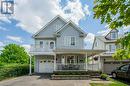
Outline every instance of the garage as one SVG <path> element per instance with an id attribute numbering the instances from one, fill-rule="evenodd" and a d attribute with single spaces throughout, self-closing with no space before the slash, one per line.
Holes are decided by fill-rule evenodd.
<path id="1" fill-rule="evenodd" d="M 39 73 L 53 73 L 54 69 L 54 61 L 51 59 L 41 59 L 43 60 L 39 60 Z"/>
<path id="2" fill-rule="evenodd" d="M 130 63 L 130 61 L 105 61 L 104 64 L 104 68 L 103 72 L 109 74 L 111 74 L 112 71 L 118 67 L 120 67 L 122 65 Z"/>

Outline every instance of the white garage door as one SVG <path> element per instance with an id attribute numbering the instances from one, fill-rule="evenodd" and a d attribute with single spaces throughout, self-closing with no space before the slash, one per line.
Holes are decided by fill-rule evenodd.
<path id="1" fill-rule="evenodd" d="M 53 73 L 54 68 L 54 64 L 53 60 L 39 60 L 39 73 Z"/>

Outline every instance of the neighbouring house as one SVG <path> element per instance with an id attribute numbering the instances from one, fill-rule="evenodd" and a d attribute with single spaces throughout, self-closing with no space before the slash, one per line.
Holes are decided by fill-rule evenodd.
<path id="1" fill-rule="evenodd" d="M 89 56 L 95 55 L 104 52 L 104 50 L 100 49 L 99 51 L 98 49 L 92 50 L 85 49 L 84 43 L 84 39 L 87 35 L 83 30 L 71 21 L 67 21 L 59 15 L 54 18 L 42 28 L 36 33 L 33 35 L 34 43 L 31 47 L 31 49 L 30 54 L 34 56 L 35 58 L 35 62 L 34 69 L 35 73 L 52 73 L 55 71 L 67 71 L 71 70 L 76 71 L 87 71 L 92 69 L 92 65 L 88 64 L 88 62 L 87 61 Z M 96 64 L 93 69 L 94 70 L 98 70 L 99 66 L 99 65 Z"/>
<path id="2" fill-rule="evenodd" d="M 110 74 L 112 71 L 113 70 L 118 67 L 122 65 L 130 62 L 129 60 L 125 60 L 119 61 L 113 59 L 112 56 L 117 48 L 120 47 L 120 46 L 116 44 L 117 39 L 121 37 L 121 35 L 120 35 L 118 30 L 116 29 L 112 29 L 114 30 L 109 31 L 107 35 L 103 36 L 95 36 L 94 42 L 92 48 L 94 50 L 98 50 L 96 49 L 100 50 L 100 49 L 102 50 L 103 49 L 108 51 L 102 53 L 98 55 L 96 55 L 90 58 L 94 59 L 92 61 L 93 65 L 94 63 L 98 63 L 100 64 L 100 68 L 102 71 L 102 72 Z"/>

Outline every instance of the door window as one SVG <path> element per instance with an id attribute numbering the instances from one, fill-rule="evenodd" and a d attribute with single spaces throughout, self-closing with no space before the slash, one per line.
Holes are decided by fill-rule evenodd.
<path id="1" fill-rule="evenodd" d="M 72 64 L 74 63 L 74 56 L 68 56 L 67 59 L 67 63 Z"/>

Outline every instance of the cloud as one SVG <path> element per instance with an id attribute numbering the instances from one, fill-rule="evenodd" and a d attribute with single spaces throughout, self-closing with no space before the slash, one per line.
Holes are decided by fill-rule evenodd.
<path id="1" fill-rule="evenodd" d="M 14 41 L 22 43 L 23 42 L 21 37 L 13 36 L 8 35 L 7 37 L 6 35 L 6 38 Z"/>
<path id="2" fill-rule="evenodd" d="M 5 16 L 0 15 L 0 23 L 4 22 L 9 23 L 11 23 L 10 18 L 9 18 Z"/>
<path id="3" fill-rule="evenodd" d="M 72 21 L 74 21 L 77 25 L 79 21 L 79 20 L 84 19 L 82 18 L 86 17 L 84 16 L 89 14 L 89 11 L 87 6 L 86 4 L 84 8 L 79 0 L 68 0 L 65 6 L 66 7 L 62 7 L 60 4 L 61 0 L 16 0 L 15 3 L 15 11 L 13 16 L 11 17 L 14 19 L 18 21 L 19 21 L 17 25 L 17 26 L 22 28 L 24 30 L 30 33 L 35 33 L 37 31 L 48 22 L 54 17 L 57 15 L 61 15 L 63 17 L 67 19 L 72 19 Z M 5 17 L 3 18 L 5 19 L 0 19 L 1 20 L 5 20 L 3 21 L 9 22 L 10 20 Z M 71 13 L 66 13 L 66 10 L 69 9 L 71 10 Z"/>
<path id="4" fill-rule="evenodd" d="M 8 29 L 0 26 L 0 31 L 8 31 Z"/>
<path id="5" fill-rule="evenodd" d="M 20 46 L 23 46 L 28 53 L 29 53 L 31 46 L 28 44 L 24 44 Z"/>
<path id="6" fill-rule="evenodd" d="M 85 45 L 85 49 L 92 49 L 92 45 L 94 40 L 95 35 L 91 33 L 88 33 L 86 38 L 84 39 Z"/>
<path id="7" fill-rule="evenodd" d="M 91 13 L 88 8 L 90 7 L 87 5 L 85 5 L 84 10 L 86 14 L 86 15 L 90 15 Z"/>
<path id="8" fill-rule="evenodd" d="M 76 23 L 76 24 L 80 23 L 78 22 L 86 16 L 84 15 L 90 15 L 90 13 L 88 9 L 88 5 L 85 5 L 85 7 L 83 7 L 80 1 L 81 0 L 70 0 L 72 1 L 68 1 L 67 5 L 63 8 L 63 10 L 65 14 L 65 16 L 69 19 L 70 19 Z"/>
<path id="9" fill-rule="evenodd" d="M 126 25 L 123 29 L 124 34 L 126 32 L 130 32 L 130 25 L 127 26 Z"/>
<path id="10" fill-rule="evenodd" d="M 1 55 L 1 50 L 3 50 L 3 46 L 6 45 L 4 43 L 0 41 L 0 53 Z"/>
<path id="11" fill-rule="evenodd" d="M 93 43 L 95 35 L 91 33 L 87 33 L 89 34 L 87 36 L 84 40 L 86 44 L 88 42 Z"/>
<path id="12" fill-rule="evenodd" d="M 97 34 L 103 36 L 107 35 L 110 31 L 112 29 L 106 29 L 104 30 L 98 31 Z"/>
<path id="13" fill-rule="evenodd" d="M 0 41 L 0 46 L 4 46 L 4 43 Z"/>

